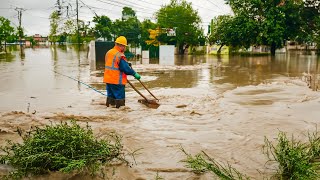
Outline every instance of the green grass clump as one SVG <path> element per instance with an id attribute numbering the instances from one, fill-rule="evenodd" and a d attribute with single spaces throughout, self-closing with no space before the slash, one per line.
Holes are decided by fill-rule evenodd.
<path id="1" fill-rule="evenodd" d="M 269 159 L 268 163 L 274 163 L 278 164 L 275 174 L 270 179 L 289 180 L 303 180 L 320 179 L 320 137 L 317 130 L 313 133 L 308 133 L 308 142 L 298 141 L 293 137 L 289 140 L 285 132 L 279 132 L 277 140 L 278 142 L 274 145 L 265 137 L 265 144 L 263 148 L 264 155 L 265 153 Z M 181 148 L 183 152 L 188 156 L 183 162 L 187 163 L 186 167 L 190 168 L 196 173 L 201 173 L 209 171 L 217 175 L 220 179 L 227 180 L 237 180 L 248 179 L 250 178 L 241 173 L 234 168 L 229 165 L 230 164 L 224 165 L 219 164 L 216 160 L 208 156 L 204 151 L 194 156 L 192 156 L 186 152 L 183 148 Z"/>
<path id="2" fill-rule="evenodd" d="M 319 179 L 320 177 L 319 173 L 320 147 L 320 139 L 317 132 L 313 133 L 308 133 L 309 141 L 305 143 L 294 139 L 294 136 L 290 141 L 284 132 L 280 132 L 277 139 L 278 143 L 274 145 L 265 137 L 265 143 L 264 152 L 268 157 L 271 162 L 278 162 L 278 168 L 277 172 L 275 176 L 278 179 L 288 180 L 299 179 Z"/>
<path id="3" fill-rule="evenodd" d="M 94 175 L 99 170 L 102 165 L 106 165 L 116 161 L 126 162 L 122 154 L 123 147 L 120 141 L 121 137 L 113 133 L 108 134 L 113 138 L 98 140 L 94 137 L 91 127 L 87 125 L 86 128 L 81 128 L 74 120 L 68 124 L 67 122 L 56 125 L 48 125 L 43 128 L 34 127 L 29 132 L 24 135 L 20 134 L 23 139 L 23 143 L 19 144 L 8 140 L 8 144 L 0 149 L 4 155 L 0 155 L 0 163 L 12 166 L 15 169 L 7 175 L 6 178 L 11 179 L 18 179 L 32 175 L 38 175 L 45 174 L 51 171 L 59 171 L 67 173 L 77 170 L 79 173 L 87 171 Z"/>
<path id="4" fill-rule="evenodd" d="M 224 165 L 222 165 L 217 161 L 209 156 L 203 151 L 193 156 L 189 154 L 182 148 L 181 149 L 187 157 L 184 161 L 181 161 L 186 163 L 186 168 L 191 168 L 194 172 L 198 174 L 198 173 L 211 172 L 218 176 L 220 179 L 227 180 L 248 180 L 251 179 L 247 176 L 241 173 L 236 169 L 231 166 L 230 164 Z"/>

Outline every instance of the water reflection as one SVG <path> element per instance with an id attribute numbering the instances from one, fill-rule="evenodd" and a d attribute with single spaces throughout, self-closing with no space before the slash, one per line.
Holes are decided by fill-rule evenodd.
<path id="1" fill-rule="evenodd" d="M 22 62 L 25 58 L 25 47 L 24 46 L 20 46 L 20 51 L 19 56 L 20 54 L 20 59 Z M 23 62 L 22 63 L 23 65 Z"/>
<path id="2" fill-rule="evenodd" d="M 160 88 L 158 87 L 175 88 L 190 88 L 196 86 L 199 79 L 198 72 L 193 70 L 188 70 L 184 71 L 180 70 L 182 71 L 176 71 L 157 73 L 143 73 L 140 75 L 145 76 L 143 75 L 150 76 L 155 76 L 158 78 L 154 80 L 146 82 L 145 83 L 147 87 L 153 87 Z"/>
<path id="3" fill-rule="evenodd" d="M 15 55 L 10 53 L 11 52 L 7 53 L 0 54 L 0 62 L 10 62 L 14 60 L 15 60 Z"/>
<path id="4" fill-rule="evenodd" d="M 193 86 L 209 87 L 209 84 L 232 84 L 233 87 L 251 85 L 256 85 L 270 79 L 281 76 L 294 77 L 301 77 L 303 72 L 308 73 L 319 74 L 319 69 L 317 65 L 319 58 L 315 55 L 303 55 L 298 52 L 290 52 L 287 54 L 277 54 L 274 58 L 270 56 L 251 57 L 233 56 L 212 56 L 208 55 L 202 56 L 176 56 L 175 63 L 177 65 L 192 65 L 205 64 L 209 65 L 208 68 L 204 68 L 200 70 L 184 71 L 175 71 L 170 73 L 175 74 L 175 81 L 170 80 L 164 75 L 158 75 L 157 82 L 149 82 L 150 86 L 157 87 L 195 87 Z M 192 74 L 192 79 L 190 75 L 190 74 Z"/>
<path id="5" fill-rule="evenodd" d="M 20 49 L 13 50 L 11 53 L 13 57 L 8 64 L 7 60 L 10 58 L 6 57 L 5 61 L 0 60 L 0 93 L 1 97 L 0 110 L 5 109 L 18 109 L 25 110 L 29 102 L 31 106 L 57 107 L 61 107 L 65 105 L 66 101 L 72 102 L 79 98 L 79 91 L 88 90 L 69 79 L 55 73 L 55 71 L 81 79 L 83 79 L 87 81 L 89 73 L 86 65 L 80 65 L 83 64 L 88 64 L 86 57 L 85 51 L 76 52 L 73 50 L 67 51 L 51 45 L 49 48 L 24 48 L 25 55 L 24 59 L 20 59 Z"/>
<path id="6" fill-rule="evenodd" d="M 16 54 L 12 52 L 18 51 L 17 50 L 17 46 L 6 46 L 4 49 L 6 53 L 2 52 L 0 54 L 0 63 L 1 61 L 4 62 L 10 62 L 14 60 L 15 60 L 15 58 Z"/>
<path id="7" fill-rule="evenodd" d="M 186 55 L 176 55 L 175 58 L 175 65 L 195 65 L 205 63 L 207 59 L 206 56 L 202 56 Z"/>

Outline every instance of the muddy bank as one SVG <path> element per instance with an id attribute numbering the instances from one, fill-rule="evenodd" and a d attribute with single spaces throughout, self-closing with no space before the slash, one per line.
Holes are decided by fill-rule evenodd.
<path id="1" fill-rule="evenodd" d="M 180 146 L 184 147 L 187 152 L 194 154 L 203 150 L 221 162 L 228 162 L 240 171 L 255 179 L 261 179 L 262 175 L 258 171 L 265 173 L 266 177 L 270 176 L 271 170 L 265 166 L 267 159 L 262 153 L 265 135 L 269 140 L 275 138 L 280 130 L 303 137 L 308 130 L 315 130 L 320 114 L 320 93 L 307 88 L 306 83 L 297 78 L 280 77 L 282 78 L 270 79 L 261 84 L 237 87 L 228 84 L 212 85 L 201 84 L 188 88 L 155 88 L 151 90 L 160 100 L 161 106 L 157 109 L 150 109 L 136 101 L 141 97 L 131 90 L 127 92 L 126 106 L 119 109 L 104 107 L 105 98 L 98 95 L 86 96 L 88 104 L 59 110 L 52 112 L 38 112 L 34 114 L 23 111 L 19 112 L 1 112 L 0 131 L 0 145 L 4 144 L 6 138 L 15 141 L 22 141 L 15 132 L 16 128 L 28 129 L 32 126 L 41 126 L 52 122 L 56 123 L 70 119 L 77 119 L 83 126 L 87 121 L 91 125 L 96 136 L 103 138 L 106 132 L 115 131 L 123 136 L 123 142 L 127 150 L 133 151 L 139 149 L 139 154 L 135 156 L 136 163 L 129 167 L 118 166 L 114 179 L 155 179 L 157 173 L 165 179 L 209 179 L 213 178 L 211 174 L 195 175 L 180 162 L 186 156 L 179 150 Z M 72 175 L 53 174 L 49 176 L 39 177 L 39 179 L 72 179 Z"/>

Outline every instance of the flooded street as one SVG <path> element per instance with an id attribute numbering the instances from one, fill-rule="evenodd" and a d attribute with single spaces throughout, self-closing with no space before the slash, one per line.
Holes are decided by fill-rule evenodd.
<path id="1" fill-rule="evenodd" d="M 240 171 L 255 179 L 262 179 L 263 176 L 269 177 L 273 170 L 265 166 L 268 159 L 262 152 L 265 136 L 272 141 L 280 130 L 296 136 L 304 136 L 308 130 L 313 131 L 319 126 L 320 108 L 320 93 L 309 88 L 303 78 L 303 74 L 319 75 L 320 70 L 319 66 L 320 58 L 313 54 L 306 54 L 296 51 L 289 52 L 285 54 L 277 54 L 274 59 L 269 56 L 255 57 L 229 56 L 175 56 L 175 66 L 167 66 L 159 65 L 157 60 L 153 60 L 150 64 L 145 65 L 138 62 L 132 62 L 133 68 L 141 74 L 141 80 L 160 101 L 161 106 L 157 109 L 151 109 L 136 101 L 142 98 L 127 84 L 126 89 L 126 106 L 119 109 L 105 107 L 105 97 L 84 85 L 66 76 L 72 77 L 92 86 L 105 93 L 105 86 L 102 82 L 101 71 L 90 71 L 86 49 L 77 53 L 76 49 L 70 46 L 56 47 L 51 46 L 47 48 L 24 49 L 25 56 L 20 56 L 18 51 L 12 51 L 12 57 L 0 59 L 0 145 L 4 145 L 7 138 L 16 141 L 22 141 L 14 131 L 19 127 L 25 130 L 36 125 L 43 125 L 73 118 L 77 119 L 81 124 L 89 123 L 98 137 L 104 137 L 106 132 L 115 131 L 122 135 L 125 148 L 131 152 L 140 149 L 134 160 L 128 155 L 128 160 L 133 163 L 132 167 L 118 167 L 113 179 L 155 179 L 157 174 L 167 180 L 181 179 L 196 180 L 214 179 L 211 174 L 196 175 L 186 168 L 182 162 L 185 156 L 180 149 L 181 145 L 188 153 L 195 154 L 203 150 L 212 157 L 223 163 L 227 162 Z M 69 175 L 53 174 L 49 176 L 38 177 L 37 179 L 88 179 L 88 177 L 73 177 Z M 148 95 L 133 77 L 128 77 L 144 95 Z"/>

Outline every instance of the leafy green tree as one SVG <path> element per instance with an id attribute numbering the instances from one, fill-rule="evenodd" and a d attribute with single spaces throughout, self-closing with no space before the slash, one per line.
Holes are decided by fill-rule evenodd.
<path id="1" fill-rule="evenodd" d="M 320 50 L 320 1 L 318 0 L 305 0 L 302 12 L 302 21 L 303 23 L 301 29 L 300 35 L 297 40 L 298 42 L 302 43 L 307 43 L 316 42 L 318 46 L 316 47 Z"/>
<path id="2" fill-rule="evenodd" d="M 283 47 L 285 41 L 289 39 L 298 34 L 300 27 L 299 23 L 301 23 L 300 18 L 299 10 L 303 4 L 303 0 L 267 0 L 263 1 L 251 0 L 227 0 L 235 14 L 236 17 L 242 16 L 247 18 L 247 20 L 255 21 L 258 23 L 259 33 L 256 39 L 256 44 L 266 45 L 270 47 L 271 54 L 274 55 L 277 48 Z"/>
<path id="3" fill-rule="evenodd" d="M 188 3 L 184 0 L 180 1 L 176 0 L 171 0 L 170 4 L 163 6 L 160 10 L 156 12 L 157 22 L 161 28 L 176 28 L 176 36 L 168 37 L 161 35 L 160 34 L 159 39 L 164 43 L 169 43 L 176 42 L 179 50 L 179 54 L 184 54 L 184 51 L 191 45 L 199 45 L 199 37 L 203 37 L 203 32 L 200 26 L 201 20 L 199 16 L 197 11 L 193 9 L 191 3 Z"/>
<path id="4" fill-rule="evenodd" d="M 231 44 L 230 42 L 231 38 L 230 35 L 232 32 L 231 26 L 233 18 L 232 16 L 226 15 L 221 15 L 223 16 L 219 16 L 212 20 L 211 25 L 211 33 L 209 37 L 209 43 L 211 44 L 215 44 L 220 45 L 220 47 L 218 51 L 218 53 L 220 52 L 222 47 L 225 45 L 229 46 Z"/>
<path id="5" fill-rule="evenodd" d="M 89 27 L 90 23 L 87 23 L 87 25 L 84 21 L 80 21 L 79 24 L 80 28 L 79 26 L 79 30 L 83 37 L 84 35 L 84 38 L 87 34 L 90 28 Z"/>
<path id="6" fill-rule="evenodd" d="M 156 29 L 157 25 L 150 20 L 149 19 L 145 19 L 141 24 L 141 32 L 140 45 L 141 45 L 143 50 L 145 50 L 149 48 L 149 46 L 146 42 L 146 41 L 151 39 L 150 38 L 149 30 Z"/>
<path id="7" fill-rule="evenodd" d="M 77 24 L 76 20 L 72 19 L 69 19 L 65 21 L 61 29 L 62 29 L 62 33 L 60 33 L 66 35 L 66 41 L 69 42 L 74 43 L 78 42 L 77 28 Z M 79 25 L 81 21 L 82 20 L 79 20 Z M 81 39 L 80 40 L 81 42 Z"/>
<path id="8" fill-rule="evenodd" d="M 285 22 L 286 26 L 285 37 L 286 40 L 297 40 L 297 39 L 301 33 L 302 28 L 306 21 L 304 19 L 303 11 L 304 7 L 303 3 L 301 0 L 297 0 L 295 1 L 291 0 L 289 1 L 285 1 L 285 4 L 282 4 L 281 7 L 285 15 Z"/>
<path id="9" fill-rule="evenodd" d="M 17 32 L 12 33 L 9 37 L 8 35 L 6 42 L 9 43 L 13 43 L 18 41 L 18 37 Z"/>
<path id="10" fill-rule="evenodd" d="M 139 43 L 139 37 L 141 37 L 141 24 L 137 17 L 132 17 L 123 22 L 125 23 L 123 25 L 124 31 L 122 33 L 127 39 L 129 43 L 135 46 L 137 46 Z"/>
<path id="11" fill-rule="evenodd" d="M 251 45 L 256 44 L 256 38 L 259 34 L 259 24 L 253 19 L 248 18 L 245 16 L 237 16 L 233 18 L 230 29 L 228 29 L 233 31 L 231 32 L 230 33 L 230 34 L 232 38 L 230 42 L 230 45 L 234 47 L 242 47 L 249 48 L 250 46 Z"/>
<path id="12" fill-rule="evenodd" d="M 14 34 L 14 28 L 10 25 L 10 21 L 7 19 L 1 16 L 0 17 L 0 44 L 1 46 L 3 41 L 5 45 L 5 47 L 10 37 L 12 37 Z"/>
<path id="13" fill-rule="evenodd" d="M 316 42 L 317 46 L 317 50 L 319 54 L 320 52 L 320 17 L 319 15 L 316 19 L 315 17 L 315 25 L 316 23 L 315 27 L 316 33 L 315 33 L 316 35 L 314 37 L 314 42 Z"/>
<path id="14" fill-rule="evenodd" d="M 94 33 L 96 38 L 102 37 L 104 40 L 111 40 L 112 36 L 111 34 L 112 32 L 112 22 L 110 18 L 106 16 L 102 15 L 103 16 L 95 16 L 92 21 L 96 23 L 94 29 Z"/>
<path id="15" fill-rule="evenodd" d="M 112 32 L 113 36 L 114 34 L 114 38 L 118 37 L 120 34 L 123 35 L 123 31 L 125 31 L 124 27 L 123 29 L 124 23 L 125 22 L 120 19 L 116 19 L 112 24 L 112 30 L 111 28 Z"/>
<path id="16" fill-rule="evenodd" d="M 209 37 L 209 40 L 210 44 L 216 44 L 221 46 L 218 50 L 218 54 L 220 52 L 222 47 L 225 45 L 235 47 L 243 47 L 247 48 L 251 45 L 255 43 L 256 38 L 259 32 L 257 30 L 257 23 L 253 20 L 244 16 L 244 15 L 235 16 L 225 15 L 221 15 L 223 16 L 219 16 L 213 20 L 212 19 L 211 26 L 211 33 Z"/>
<path id="17" fill-rule="evenodd" d="M 141 37 L 141 23 L 137 18 L 135 15 L 135 11 L 128 7 L 124 7 L 122 13 L 123 16 L 121 20 L 117 19 L 118 20 L 114 21 L 112 31 L 115 36 L 116 37 L 121 36 L 125 36 L 127 39 L 129 44 L 136 46 L 140 43 L 139 37 Z"/>
<path id="18" fill-rule="evenodd" d="M 76 34 L 77 28 L 76 21 L 71 19 L 67 19 L 69 20 L 65 21 L 62 27 L 62 31 L 67 34 L 70 35 Z"/>
<path id="19" fill-rule="evenodd" d="M 265 3 L 261 4 L 261 10 L 260 14 L 263 18 L 259 18 L 260 30 L 260 36 L 258 36 L 258 42 L 264 45 L 266 45 L 270 46 L 270 50 L 272 55 L 275 55 L 275 52 L 277 48 L 281 48 L 284 44 L 286 28 L 285 19 L 285 15 L 277 5 L 278 2 L 275 0 L 273 0 L 273 3 Z"/>
<path id="20" fill-rule="evenodd" d="M 69 36 L 65 33 L 63 33 L 59 34 L 56 38 L 56 41 L 60 44 L 62 44 L 67 41 L 67 36 Z"/>
<path id="21" fill-rule="evenodd" d="M 126 20 L 131 17 L 136 17 L 136 13 L 132 8 L 128 7 L 123 7 L 122 14 L 122 20 Z"/>
<path id="22" fill-rule="evenodd" d="M 49 41 L 53 42 L 53 43 L 57 42 L 58 38 L 57 35 L 58 37 L 58 31 L 60 19 L 60 16 L 58 12 L 56 11 L 54 11 L 50 16 L 50 28 Z"/>

